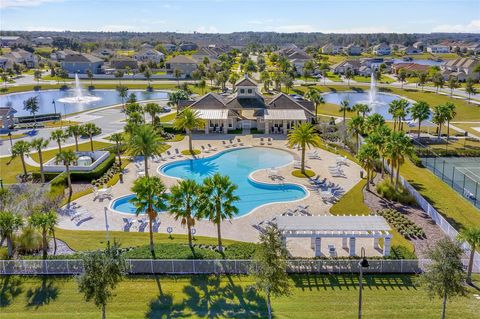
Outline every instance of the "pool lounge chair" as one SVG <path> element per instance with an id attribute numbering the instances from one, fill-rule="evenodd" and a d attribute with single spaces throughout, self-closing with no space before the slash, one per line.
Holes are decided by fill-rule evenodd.
<path id="1" fill-rule="evenodd" d="M 260 145 L 265 145 L 265 142 L 263 137 L 261 137 L 260 140 Z"/>
<path id="2" fill-rule="evenodd" d="M 174 153 L 173 155 L 168 149 L 166 152 L 166 153 L 169 159 L 174 159 L 175 157 Z"/>
<path id="3" fill-rule="evenodd" d="M 212 146 L 211 144 L 207 144 L 208 147 L 210 151 L 217 151 L 217 148 L 213 147 Z"/>
<path id="4" fill-rule="evenodd" d="M 269 137 L 267 140 L 267 144 L 270 145 L 272 145 L 272 138 Z"/>
<path id="5" fill-rule="evenodd" d="M 230 145 L 224 140 L 223 139 L 222 144 L 225 148 L 228 148 L 232 145 Z"/>
<path id="6" fill-rule="evenodd" d="M 211 152 L 209 151 L 211 150 L 206 149 L 204 145 L 201 145 L 201 148 L 202 152 L 207 153 Z"/>
<path id="7" fill-rule="evenodd" d="M 241 138 L 237 138 L 237 142 L 239 146 L 244 146 L 244 143 L 239 139 Z"/>
<path id="8" fill-rule="evenodd" d="M 235 139 L 230 139 L 229 141 L 231 146 L 234 147 L 238 146 L 237 145 L 235 141 L 233 140 Z"/>
<path id="9" fill-rule="evenodd" d="M 178 148 L 175 148 L 175 155 L 178 157 L 183 157 L 183 155 L 179 152 Z"/>

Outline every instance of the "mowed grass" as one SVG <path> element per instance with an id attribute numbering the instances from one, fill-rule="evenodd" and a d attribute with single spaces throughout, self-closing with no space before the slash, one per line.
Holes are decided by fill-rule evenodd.
<path id="1" fill-rule="evenodd" d="M 76 251 L 88 251 L 100 249 L 104 249 L 107 243 L 105 231 L 95 231 L 69 230 L 57 228 L 55 234 L 57 238 L 67 243 L 69 247 Z M 120 243 L 122 247 L 135 247 L 148 245 L 149 241 L 149 233 L 119 232 L 121 231 L 109 231 L 109 238 L 111 241 L 116 240 Z M 188 244 L 188 238 L 185 230 L 185 235 L 177 234 L 170 236 L 168 234 L 160 233 L 154 233 L 154 241 L 156 244 L 167 243 L 177 243 Z M 202 244 L 217 245 L 217 237 L 211 237 L 195 236 L 195 244 Z M 222 242 L 227 245 L 237 242 L 235 241 L 226 239 L 222 239 Z"/>
<path id="2" fill-rule="evenodd" d="M 12 160 L 11 157 L 0 157 L 0 177 L 5 184 L 10 184 L 17 183 L 16 176 L 21 173 L 23 173 L 22 163 L 20 158 L 18 157 Z M 39 171 L 39 168 L 27 165 L 27 172 Z"/>
<path id="3" fill-rule="evenodd" d="M 437 209 L 442 216 L 455 228 L 458 230 L 474 226 L 480 227 L 480 215 L 477 209 L 469 202 L 451 188 L 426 168 L 421 168 L 416 166 L 408 160 L 401 167 L 400 173 L 433 207 Z"/>
<path id="4" fill-rule="evenodd" d="M 58 148 L 57 148 L 46 151 L 43 151 L 42 154 L 43 161 L 45 162 L 55 157 L 58 152 Z M 93 149 L 96 150 L 104 148 L 110 146 L 115 144 L 97 141 L 93 141 Z M 82 142 L 81 138 L 78 145 L 79 147 L 79 151 L 91 151 L 91 148 L 90 141 L 86 142 Z M 30 154 L 31 157 L 34 161 L 39 162 L 39 158 L 37 152 Z M 62 150 L 71 150 L 75 151 L 75 145 L 70 146 L 62 147 Z"/>
<path id="5" fill-rule="evenodd" d="M 254 278 L 247 276 L 205 276 L 146 276 L 128 277 L 119 284 L 106 308 L 108 318 L 267 318 L 266 300 L 263 292 L 254 288 Z M 63 318 L 100 318 L 101 311 L 91 302 L 85 302 L 73 277 L 14 277 L 4 276 L 0 281 L 3 287 L 0 301 L 1 319 L 20 318 L 48 319 Z M 290 277 L 292 287 L 290 296 L 271 299 L 274 318 L 329 318 L 344 319 L 357 317 L 358 293 L 358 277 L 354 275 L 294 275 Z M 365 318 L 414 318 L 431 319 L 440 317 L 441 299 L 430 299 L 424 290 L 416 284 L 417 277 L 412 275 L 365 275 L 364 279 L 363 302 L 363 314 Z M 447 318 L 456 318 L 469 319 L 478 318 L 479 301 L 472 296 L 479 291 L 469 288 L 467 296 L 454 298 L 447 305 Z"/>

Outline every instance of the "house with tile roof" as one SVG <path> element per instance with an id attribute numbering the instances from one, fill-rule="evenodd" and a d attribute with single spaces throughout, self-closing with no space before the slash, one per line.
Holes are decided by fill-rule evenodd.
<path id="1" fill-rule="evenodd" d="M 447 79 L 452 76 L 456 77 L 460 81 L 466 81 L 469 77 L 476 80 L 480 79 L 480 72 L 474 72 L 475 68 L 480 64 L 480 60 L 472 58 L 456 58 L 458 59 L 450 60 L 441 66 L 442 73 L 445 79 Z"/>
<path id="2" fill-rule="evenodd" d="M 265 97 L 258 92 L 258 85 L 246 75 L 244 78 L 237 82 L 236 87 L 237 89 L 235 95 L 225 96 L 213 93 L 209 93 L 205 95 L 197 100 L 187 101 L 181 101 L 179 104 L 180 111 L 186 108 L 191 108 L 197 111 L 206 124 L 204 129 L 206 134 L 211 133 L 225 133 L 229 130 L 241 129 L 246 130 L 254 129 L 268 133 L 286 134 L 291 129 L 298 123 L 305 122 L 312 122 L 315 116 L 314 103 L 301 99 L 295 99 L 288 95 L 280 93 L 272 97 Z"/>
<path id="3" fill-rule="evenodd" d="M 64 59 L 61 63 L 63 69 L 67 71 L 70 74 L 78 73 L 81 74 L 85 74 L 89 70 L 94 74 L 98 74 L 103 73 L 102 67 L 105 62 L 101 59 L 92 55 L 84 53 L 70 52 L 72 53 L 66 54 Z"/>

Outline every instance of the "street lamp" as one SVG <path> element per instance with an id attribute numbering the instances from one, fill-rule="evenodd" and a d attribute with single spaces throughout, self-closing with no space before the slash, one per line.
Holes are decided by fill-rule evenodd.
<path id="1" fill-rule="evenodd" d="M 10 143 L 10 146 L 13 147 L 12 136 L 11 130 L 10 132 L 9 130 L 8 135 Z"/>
<path id="2" fill-rule="evenodd" d="M 110 241 L 109 243 L 109 228 L 108 219 L 107 215 L 108 209 L 107 207 L 104 207 L 105 224 L 106 230 L 106 236 L 107 244 L 109 245 Z"/>
<path id="3" fill-rule="evenodd" d="M 56 109 L 56 105 L 55 100 L 52 100 L 52 102 L 54 109 L 54 113 L 56 116 L 57 112 Z"/>
<path id="4" fill-rule="evenodd" d="M 362 300 L 363 280 L 363 268 L 368 268 L 369 264 L 365 256 L 365 250 L 363 246 L 361 249 L 361 255 L 360 253 L 361 260 L 358 265 L 359 265 L 360 269 L 359 284 L 359 299 L 358 314 L 358 318 L 361 319 L 362 317 Z"/>

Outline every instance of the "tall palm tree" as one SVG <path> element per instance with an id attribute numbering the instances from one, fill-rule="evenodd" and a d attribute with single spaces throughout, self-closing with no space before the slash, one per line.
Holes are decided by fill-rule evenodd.
<path id="1" fill-rule="evenodd" d="M 421 137 L 420 136 L 421 124 L 422 121 L 426 120 L 430 117 L 431 113 L 429 104 L 426 102 L 422 101 L 418 101 L 413 104 L 409 111 L 413 119 L 418 121 L 418 131 L 417 138 Z"/>
<path id="2" fill-rule="evenodd" d="M 391 181 L 393 184 L 393 172 L 396 167 L 396 175 L 395 190 L 398 191 L 399 179 L 400 174 L 399 174 L 401 166 L 406 158 L 404 157 L 413 153 L 413 147 L 410 139 L 406 136 L 404 132 L 398 131 L 399 132 L 394 132 L 390 135 L 386 145 L 386 155 L 391 165 Z"/>
<path id="3" fill-rule="evenodd" d="M 400 99 L 398 102 L 398 108 L 395 114 L 396 117 L 398 121 L 399 129 L 399 130 L 403 130 L 403 122 L 408 113 L 409 103 L 408 101 L 404 99 Z"/>
<path id="4" fill-rule="evenodd" d="M 26 111 L 30 112 L 33 116 L 34 120 L 34 124 L 36 127 L 36 114 L 39 110 L 39 104 L 38 97 L 36 96 L 28 98 L 25 102 L 24 100 L 24 105 L 23 109 Z"/>
<path id="5" fill-rule="evenodd" d="M 167 209 L 166 203 L 167 199 L 166 190 L 165 186 L 159 177 L 149 177 L 145 176 L 136 180 L 133 185 L 131 190 L 135 193 L 135 197 L 130 200 L 136 208 L 136 212 L 137 216 L 142 213 L 146 213 L 149 219 L 150 249 L 153 259 L 155 257 L 152 222 L 158 217 L 158 211 L 162 211 Z"/>
<path id="6" fill-rule="evenodd" d="M 36 212 L 32 214 L 29 218 L 30 225 L 40 230 L 40 232 L 42 235 L 42 243 L 43 259 L 47 259 L 48 247 L 48 239 L 47 237 L 50 232 L 51 235 L 55 226 L 58 222 L 57 215 L 55 211 L 51 211 L 46 213 L 40 212 Z M 54 255 L 56 250 L 56 246 L 54 249 Z"/>
<path id="7" fill-rule="evenodd" d="M 191 229 L 195 224 L 195 220 L 197 217 L 199 206 L 199 198 L 201 187 L 194 180 L 189 179 L 185 180 L 182 180 L 170 189 L 171 194 L 168 199 L 169 201 L 169 212 L 174 215 L 176 220 L 181 219 L 181 224 L 187 227 L 189 246 L 193 248 Z"/>
<path id="8" fill-rule="evenodd" d="M 7 252 L 9 259 L 13 254 L 13 237 L 16 231 L 22 227 L 24 223 L 22 217 L 19 215 L 9 211 L 2 211 L 0 214 L 0 235 L 2 243 L 5 238 L 7 242 Z"/>
<path id="9" fill-rule="evenodd" d="M 358 103 L 353 106 L 353 111 L 354 109 L 357 113 L 357 115 L 361 115 L 359 114 L 362 113 L 362 117 L 365 118 L 367 113 L 371 111 L 370 107 L 366 104 L 360 103 Z"/>
<path id="10" fill-rule="evenodd" d="M 376 161 L 379 159 L 379 154 L 376 146 L 370 143 L 364 143 L 360 148 L 356 156 L 362 166 L 366 169 L 367 173 L 367 181 L 366 188 L 369 192 L 370 186 L 371 174 L 375 168 Z"/>
<path id="11" fill-rule="evenodd" d="M 301 173 L 305 175 L 305 157 L 306 147 L 319 147 L 321 144 L 321 140 L 319 135 L 316 131 L 313 125 L 309 123 L 302 123 L 297 125 L 289 132 L 288 137 L 288 141 L 289 147 L 293 147 L 298 144 L 301 148 Z"/>
<path id="12" fill-rule="evenodd" d="M 78 125 L 70 125 L 72 126 L 68 126 L 66 130 L 67 135 L 74 138 L 75 142 L 75 149 L 77 153 L 79 151 L 78 144 L 78 138 L 82 135 L 83 131 L 82 132 L 82 127 Z"/>
<path id="13" fill-rule="evenodd" d="M 54 141 L 57 143 L 59 152 L 63 151 L 62 150 L 61 143 L 65 141 L 67 139 L 67 135 L 62 129 L 59 129 L 52 131 L 50 136 L 50 140 Z"/>
<path id="14" fill-rule="evenodd" d="M 384 179 L 385 165 L 386 145 L 386 141 L 387 141 L 391 133 L 390 127 L 383 125 L 370 133 L 366 139 L 366 142 L 376 147 L 378 153 L 381 158 L 381 178 Z"/>
<path id="15" fill-rule="evenodd" d="M 229 82 L 232 86 L 232 91 L 235 91 L 236 87 L 235 86 L 240 77 L 237 72 L 232 72 L 229 78 Z"/>
<path id="16" fill-rule="evenodd" d="M 17 157 L 20 157 L 24 174 L 23 176 L 26 177 L 28 173 L 27 172 L 25 160 L 25 156 L 26 154 L 27 156 L 30 151 L 31 147 L 30 143 L 26 142 L 27 141 L 20 140 L 15 143 L 12 148 L 11 153 L 12 153 L 11 158 L 13 159 Z"/>
<path id="17" fill-rule="evenodd" d="M 77 155 L 71 150 L 63 150 L 56 154 L 56 162 L 62 162 L 65 167 L 65 171 L 66 171 L 69 193 L 72 194 L 72 185 L 71 180 L 70 165 L 72 165 L 77 159 Z"/>
<path id="18" fill-rule="evenodd" d="M 237 186 L 231 182 L 228 176 L 223 176 L 217 173 L 212 176 L 204 179 L 202 189 L 200 193 L 201 199 L 200 208 L 201 214 L 217 225 L 218 247 L 219 251 L 223 253 L 223 249 L 221 237 L 221 222 L 226 219 L 231 218 L 238 213 L 238 209 L 233 203 L 241 199 L 233 193 L 237 190 Z"/>
<path id="19" fill-rule="evenodd" d="M 315 120 L 319 119 L 318 118 L 318 108 L 320 104 L 324 104 L 326 102 L 325 101 L 319 90 L 318 90 L 314 88 L 310 88 L 305 94 L 305 98 L 315 104 Z"/>
<path id="20" fill-rule="evenodd" d="M 121 153 L 121 147 L 125 140 L 124 138 L 124 134 L 122 133 L 114 133 L 110 136 L 110 140 L 114 142 L 115 144 L 115 148 L 116 154 L 118 158 L 119 165 L 120 167 L 122 166 Z"/>
<path id="21" fill-rule="evenodd" d="M 87 123 L 81 126 L 82 134 L 88 136 L 90 141 L 91 150 L 93 153 L 94 149 L 93 140 L 93 136 L 100 134 L 101 134 L 101 128 L 96 125 L 93 123 Z"/>
<path id="22" fill-rule="evenodd" d="M 448 110 L 445 106 L 446 105 L 439 105 L 434 108 L 432 119 L 432 122 L 438 125 L 438 139 L 442 138 L 441 137 L 441 133 L 442 127 L 447 120 L 447 116 Z"/>
<path id="23" fill-rule="evenodd" d="M 399 100 L 392 100 L 394 101 L 390 102 L 388 109 L 388 112 L 392 117 L 394 121 L 394 127 L 393 131 L 396 131 L 397 125 L 397 117 L 398 111 L 400 107 L 399 102 Z"/>
<path id="24" fill-rule="evenodd" d="M 156 116 L 159 112 L 160 113 L 162 108 L 161 108 L 159 104 L 155 103 L 147 103 L 144 108 L 145 112 L 149 114 L 151 118 L 151 123 L 154 127 L 155 126 Z"/>
<path id="25" fill-rule="evenodd" d="M 468 284 L 472 284 L 471 274 L 472 274 L 473 265 L 475 254 L 476 249 L 480 244 L 480 227 L 473 227 L 471 228 L 463 229 L 458 236 L 458 240 L 462 242 L 467 242 L 470 246 L 470 255 L 469 262 L 467 270 L 467 276 L 466 281 Z"/>
<path id="26" fill-rule="evenodd" d="M 353 71 L 349 68 L 348 68 L 345 73 L 345 77 L 347 80 L 348 86 L 350 85 L 350 81 L 354 76 L 354 75 Z"/>
<path id="27" fill-rule="evenodd" d="M 339 111 L 342 112 L 343 112 L 343 123 L 345 126 L 346 118 L 346 113 L 347 111 L 351 111 L 351 108 L 348 100 L 342 100 L 340 104 L 341 107 L 340 107 Z"/>
<path id="28" fill-rule="evenodd" d="M 366 132 L 370 134 L 370 133 L 374 132 L 380 128 L 381 127 L 385 125 L 385 120 L 383 116 L 377 113 L 368 116 L 365 121 L 365 126 Z"/>
<path id="29" fill-rule="evenodd" d="M 128 149 L 131 155 L 136 156 L 143 156 L 144 160 L 145 176 L 148 177 L 149 176 L 148 169 L 148 158 L 155 155 L 159 155 L 162 151 L 161 148 L 163 145 L 163 140 L 158 134 L 152 126 L 147 124 L 142 124 L 133 128 L 133 131 L 130 135 L 128 143 Z"/>
<path id="30" fill-rule="evenodd" d="M 181 130 L 185 130 L 189 139 L 189 152 L 193 155 L 192 137 L 191 135 L 193 129 L 201 127 L 205 124 L 205 120 L 201 119 L 198 111 L 190 108 L 186 108 L 180 113 L 178 115 L 174 123 L 174 128 Z"/>
<path id="31" fill-rule="evenodd" d="M 364 133 L 365 127 L 365 122 L 364 118 L 358 115 L 354 116 L 348 124 L 348 127 L 351 132 L 355 134 L 356 140 L 356 149 L 357 153 L 359 151 L 360 143 L 360 135 Z"/>
<path id="32" fill-rule="evenodd" d="M 449 102 L 447 102 L 444 104 L 445 112 L 445 118 L 447 122 L 447 142 L 448 142 L 450 134 L 449 135 L 450 129 L 450 121 L 454 119 L 457 113 L 456 112 L 456 107 L 453 103 Z"/>
<path id="33" fill-rule="evenodd" d="M 30 143 L 30 146 L 37 151 L 39 158 L 40 171 L 41 175 L 41 179 L 42 183 L 45 183 L 45 177 L 44 175 L 42 150 L 48 146 L 49 142 L 49 141 L 41 137 L 33 139 Z"/>
<path id="34" fill-rule="evenodd" d="M 122 101 L 123 109 L 124 112 L 125 110 L 125 101 L 128 95 L 128 88 L 125 86 L 119 86 L 117 89 L 120 97 Z"/>

